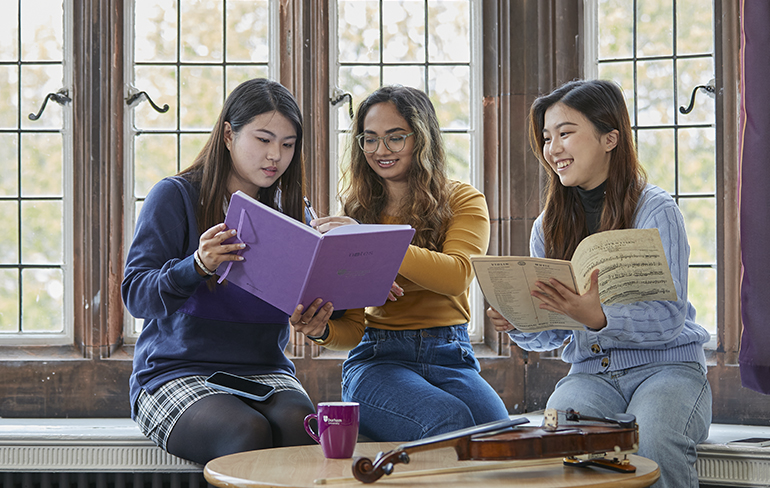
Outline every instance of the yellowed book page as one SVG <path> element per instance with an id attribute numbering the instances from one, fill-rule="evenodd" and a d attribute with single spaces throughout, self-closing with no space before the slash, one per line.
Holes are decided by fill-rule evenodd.
<path id="1" fill-rule="evenodd" d="M 531 291 L 536 289 L 535 281 L 547 281 L 551 278 L 555 278 L 574 291 L 577 286 L 571 263 L 567 261 L 551 259 L 514 256 L 487 256 L 473 255 L 471 259 L 478 283 L 488 303 L 521 332 L 536 332 L 549 329 L 580 329 L 584 327 L 567 316 L 538 308 L 541 301 L 531 296 Z"/>
<path id="2" fill-rule="evenodd" d="M 600 299 L 604 305 L 625 304 L 640 301 L 667 300 L 675 301 L 677 297 L 658 229 L 627 229 L 602 232 L 594 234 L 584 239 L 578 246 L 572 259 L 580 293 L 583 294 L 589 288 L 591 272 L 595 269 L 600 269 L 599 288 Z"/>

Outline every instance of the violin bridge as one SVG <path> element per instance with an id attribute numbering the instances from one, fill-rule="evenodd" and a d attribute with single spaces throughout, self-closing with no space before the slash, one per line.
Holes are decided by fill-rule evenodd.
<path id="1" fill-rule="evenodd" d="M 553 432 L 557 430 L 559 425 L 558 418 L 557 409 L 549 408 L 544 411 L 543 429 L 549 432 Z"/>

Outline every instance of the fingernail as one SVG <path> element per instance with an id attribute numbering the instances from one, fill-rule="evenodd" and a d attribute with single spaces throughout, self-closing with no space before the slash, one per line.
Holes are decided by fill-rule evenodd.
<path id="1" fill-rule="evenodd" d="M 230 232 L 231 235 L 235 235 L 237 232 L 237 230 L 236 229 L 232 229 Z"/>
<path id="2" fill-rule="evenodd" d="M 246 247 L 246 244 L 242 243 L 240 245 L 239 243 L 239 248 L 243 249 L 244 248 Z"/>
<path id="3" fill-rule="evenodd" d="M 238 256 L 238 260 L 241 261 L 245 260 L 246 259 L 242 256 Z"/>

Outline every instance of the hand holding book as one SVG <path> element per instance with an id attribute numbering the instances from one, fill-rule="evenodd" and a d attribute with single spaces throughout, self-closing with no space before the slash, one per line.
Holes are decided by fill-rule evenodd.
<path id="1" fill-rule="evenodd" d="M 598 233 L 585 238 L 577 248 L 571 261 L 519 256 L 471 256 L 477 280 L 488 303 L 519 331 L 533 332 L 549 329 L 583 329 L 583 324 L 558 311 L 539 308 L 540 302 L 532 293 L 538 291 L 537 282 L 546 283 L 556 280 L 572 293 L 582 296 L 589 290 L 592 272 L 598 268 L 598 292 L 601 303 L 608 305 L 650 300 L 677 300 L 676 292 L 659 235 L 658 229 L 624 229 Z"/>
<path id="2" fill-rule="evenodd" d="M 224 262 L 218 270 L 220 282 L 227 280 L 291 315 L 300 303 L 306 310 L 319 298 L 332 303 L 337 310 L 382 305 L 386 301 L 414 232 L 409 225 L 338 225 L 323 234 L 263 204 L 241 192 L 232 194 L 225 221 L 228 227 L 238 229 L 234 240 L 246 245 L 236 253 L 245 258 L 240 262 Z M 316 221 L 340 218 L 325 217 Z"/>
<path id="3" fill-rule="evenodd" d="M 591 275 L 589 289 L 581 295 L 574 292 L 555 279 L 550 279 L 547 283 L 540 281 L 535 282 L 537 289 L 532 291 L 531 295 L 540 300 L 540 309 L 564 315 L 577 322 L 595 330 L 599 330 L 606 326 L 607 321 L 601 306 L 599 291 L 599 269 L 594 269 Z"/>

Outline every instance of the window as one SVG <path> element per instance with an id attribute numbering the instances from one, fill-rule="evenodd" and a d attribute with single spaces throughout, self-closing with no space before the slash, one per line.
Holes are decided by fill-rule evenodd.
<path id="1" fill-rule="evenodd" d="M 241 82 L 257 77 L 276 78 L 276 39 L 277 9 L 275 0 L 230 0 L 208 1 L 138 0 L 126 3 L 127 17 L 133 19 L 126 44 L 133 47 L 126 58 L 129 75 L 127 97 L 133 110 L 127 111 L 126 204 L 126 250 L 130 246 L 134 223 L 146 195 L 156 182 L 189 166 L 203 147 L 228 94 Z M 133 319 L 126 313 L 126 340 L 135 340 L 141 330 L 143 319 Z"/>
<path id="2" fill-rule="evenodd" d="M 644 2 L 636 0 L 598 0 L 593 5 L 597 8 L 596 25 L 598 51 L 585 70 L 589 76 L 617 81 L 625 92 L 640 161 L 647 172 L 650 182 L 668 191 L 677 202 L 684 216 L 691 248 L 688 296 L 697 311 L 698 322 L 714 335 L 717 328 L 717 305 L 716 132 L 714 94 L 715 65 L 714 58 L 714 11 L 697 0 L 673 0 L 658 2 Z M 695 99 L 690 112 L 686 112 L 694 92 Z"/>
<path id="3" fill-rule="evenodd" d="M 420 83 L 441 110 L 451 107 L 466 118 L 439 113 L 449 144 L 457 155 L 454 176 L 471 182 L 487 194 L 493 223 L 492 252 L 526 254 L 530 224 L 538 213 L 538 167 L 526 145 L 526 113 L 534 97 L 563 82 L 584 75 L 577 60 L 592 47 L 581 28 L 583 17 L 599 16 L 598 0 L 566 2 L 504 2 L 461 0 L 298 0 L 124 1 L 125 10 L 113 11 L 115 1 L 75 2 L 68 0 L 0 0 L 5 15 L 0 23 L 0 219 L 7 231 L 0 239 L 0 383 L 5 417 L 119 417 L 128 415 L 127 388 L 132 348 L 124 346 L 136 325 L 124 312 L 120 291 L 124 254 L 140 204 L 153 182 L 187 165 L 213 124 L 225 95 L 242 77 L 270 76 L 297 94 L 306 122 L 306 155 L 313 194 L 320 209 L 334 198 L 338 155 L 342 156 L 349 123 L 344 106 L 329 109 L 335 86 L 352 94 L 356 103 L 381 82 Z M 693 0 L 664 0 L 672 52 L 624 54 L 595 50 L 604 70 L 629 60 L 622 83 L 632 102 L 640 146 L 649 139 L 675 141 L 660 145 L 671 156 L 642 156 L 659 161 L 650 177 L 677 197 L 685 212 L 691 242 L 700 238 L 692 220 L 716 226 L 716 236 L 704 226 L 705 253 L 693 249 L 694 281 L 707 281 L 696 273 L 715 276 L 716 287 L 698 307 L 699 319 L 716 303 L 716 342 L 708 375 L 714 391 L 714 421 L 750 423 L 768 416 L 764 397 L 742 388 L 736 363 L 741 327 L 738 306 L 740 269 L 736 210 L 737 153 L 738 9 L 734 0 L 713 0 L 704 11 L 687 11 Z M 513 413 L 538 410 L 567 369 L 561 360 L 519 350 L 488 328 L 484 340 L 491 351 L 479 358 L 484 375 L 497 390 Z M 293 356 L 301 380 L 316 401 L 339 398 L 340 361 L 315 361 L 306 342 L 297 340 Z M 618 23 L 627 27 L 611 34 L 629 39 L 628 17 L 610 13 L 643 11 L 661 2 L 602 1 L 602 26 Z M 713 47 L 673 43 L 692 22 L 713 23 Z M 373 59 L 332 44 L 366 32 L 368 46 L 386 46 Z M 707 110 L 713 102 L 701 89 L 689 116 L 674 112 L 688 103 L 693 87 L 705 83 L 716 77 L 715 116 Z M 469 78 L 457 85 L 467 99 L 448 96 L 435 73 L 464 72 Z M 664 66 L 677 83 L 644 87 L 638 71 Z M 62 106 L 50 100 L 41 118 L 33 123 L 27 116 L 38 111 L 45 96 L 66 88 L 72 101 Z M 448 33 L 467 37 L 469 49 L 449 48 L 453 57 L 437 56 Z M 356 24 L 351 16 L 342 27 L 333 12 L 359 9 L 366 4 L 371 16 Z M 43 228 L 46 254 L 33 255 L 28 232 Z M 38 272 L 49 275 L 44 294 L 31 291 Z M 405 40 L 392 25 L 406 22 L 418 34 Z M 127 99 L 142 92 L 169 112 L 158 114 L 143 95 L 127 106 Z M 709 219 L 684 207 L 710 201 Z M 359 71 L 370 70 L 377 79 L 370 85 L 355 82 Z M 652 120 L 642 112 L 659 113 L 660 90 L 668 119 Z M 423 57 L 397 55 L 402 46 L 419 46 Z M 688 41 L 708 38 L 700 27 L 687 34 Z M 468 11 L 467 20 L 447 19 L 449 11 Z M 46 207 L 48 214 L 39 220 L 30 209 Z M 716 160 L 707 171 L 701 151 Z M 691 141 L 699 141 L 697 154 L 688 153 Z"/>
<path id="4" fill-rule="evenodd" d="M 4 230 L 0 242 L 0 340 L 4 344 L 59 344 L 72 342 L 72 232 L 71 219 L 64 218 L 71 213 L 71 115 L 70 104 L 71 74 L 63 60 L 71 53 L 69 33 L 64 29 L 66 4 L 60 0 L 41 0 L 35 3 L 18 0 L 1 0 L 0 5 L 4 14 L 0 23 L 0 79 L 4 80 L 0 93 L 0 225 Z"/>

